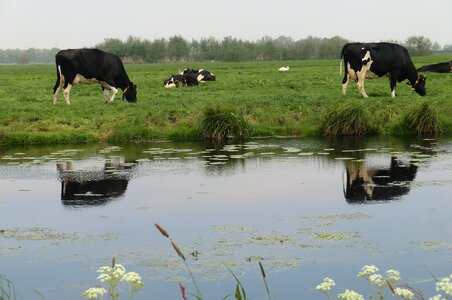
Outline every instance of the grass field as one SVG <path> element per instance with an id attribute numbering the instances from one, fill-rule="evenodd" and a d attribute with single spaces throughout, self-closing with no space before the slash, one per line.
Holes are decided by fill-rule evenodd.
<path id="1" fill-rule="evenodd" d="M 354 83 L 350 83 L 347 95 L 343 98 L 341 91 L 340 60 L 229 63 L 219 62 L 125 65 L 130 79 L 138 85 L 138 100 L 136 104 L 121 102 L 122 93 L 118 93 L 113 104 L 104 104 L 100 85 L 75 85 L 71 92 L 71 106 L 66 105 L 61 92 L 57 105 L 52 105 L 52 89 L 56 79 L 55 65 L 0 65 L 0 144 L 103 142 L 120 142 L 143 141 L 160 139 L 189 140 L 199 139 L 201 124 L 206 110 L 217 108 L 232 111 L 244 118 L 249 126 L 249 136 L 305 136 L 322 135 L 322 125 L 328 113 L 341 105 L 360 105 L 369 117 L 369 132 L 375 134 L 412 134 L 416 132 L 403 124 L 410 109 L 427 102 L 437 111 L 443 134 L 452 132 L 452 74 L 427 73 L 427 96 L 422 98 L 411 92 L 410 87 L 403 82 L 398 85 L 396 98 L 390 98 L 388 78 L 366 81 L 366 90 L 371 98 L 362 100 Z M 217 81 L 204 83 L 197 87 L 170 89 L 163 88 L 163 80 L 187 67 L 208 69 L 217 75 Z M 415 66 L 452 60 L 452 54 L 414 58 Z M 276 70 L 282 66 L 290 66 L 290 72 L 281 73 Z"/>

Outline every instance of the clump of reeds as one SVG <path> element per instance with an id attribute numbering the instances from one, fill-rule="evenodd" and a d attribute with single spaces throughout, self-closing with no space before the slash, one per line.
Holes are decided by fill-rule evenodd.
<path id="1" fill-rule="evenodd" d="M 14 284 L 11 280 L 4 275 L 0 274 L 0 299 L 10 300 L 11 299 L 16 299 L 16 293 L 15 289 Z"/>
<path id="2" fill-rule="evenodd" d="M 156 223 L 155 222 L 155 226 L 163 236 L 169 239 L 171 245 L 178 255 L 183 261 L 191 277 L 191 278 L 196 290 L 196 299 L 201 300 L 203 299 L 199 289 L 198 285 L 188 264 L 185 256 L 181 250 L 178 246 L 172 239 L 166 230 L 160 225 Z M 181 285 L 180 285 L 182 296 L 184 299 L 186 298 L 185 293 L 185 286 L 183 289 Z"/>
<path id="3" fill-rule="evenodd" d="M 235 291 L 233 294 L 235 299 L 238 300 L 245 300 L 247 299 L 246 292 L 242 284 L 235 274 L 228 268 L 229 271 L 237 282 L 236 286 Z M 232 295 L 230 294 L 223 298 L 224 299 L 225 299 Z"/>
<path id="4" fill-rule="evenodd" d="M 369 118 L 365 111 L 362 103 L 355 102 L 351 102 L 341 105 L 332 107 L 328 109 L 324 117 L 322 128 L 323 134 L 326 136 L 357 135 L 361 135 L 365 134 L 369 126 Z"/>
<path id="5" fill-rule="evenodd" d="M 247 137 L 250 131 L 250 127 L 243 113 L 236 112 L 227 108 L 210 108 L 205 109 L 203 116 L 200 133 L 203 139 L 211 139 L 224 141 L 231 137 L 235 139 L 243 139 Z"/>
<path id="6" fill-rule="evenodd" d="M 441 132 L 441 125 L 438 116 L 437 109 L 426 100 L 419 105 L 416 106 L 407 113 L 405 117 L 405 124 L 410 130 L 415 131 L 418 135 L 429 134 L 436 134 Z"/>

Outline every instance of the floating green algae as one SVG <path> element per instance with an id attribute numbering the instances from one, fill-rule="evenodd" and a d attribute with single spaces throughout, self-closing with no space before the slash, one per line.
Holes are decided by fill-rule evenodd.
<path id="1" fill-rule="evenodd" d="M 315 234 L 318 239 L 327 240 L 337 241 L 346 240 L 358 239 L 361 238 L 361 234 L 358 232 L 322 232 L 320 233 L 315 233 Z"/>

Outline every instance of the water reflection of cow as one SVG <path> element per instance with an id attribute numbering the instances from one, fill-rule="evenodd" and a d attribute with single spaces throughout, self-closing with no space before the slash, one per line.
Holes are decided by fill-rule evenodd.
<path id="1" fill-rule="evenodd" d="M 112 200 L 122 196 L 126 190 L 134 168 L 134 164 L 120 162 L 119 159 L 113 159 L 105 162 L 103 167 L 97 169 L 93 168 L 79 170 L 75 170 L 73 166 L 73 162 L 69 161 L 57 163 L 57 169 L 59 174 L 59 178 L 61 182 L 61 200 L 64 205 L 78 205 L 82 206 L 89 205 L 103 205 Z"/>
<path id="2" fill-rule="evenodd" d="M 405 164 L 395 157 L 391 157 L 389 168 L 368 168 L 365 161 L 361 161 L 357 164 L 350 161 L 346 162 L 347 181 L 344 193 L 347 202 L 354 203 L 364 203 L 368 201 L 382 201 L 395 199 L 408 193 L 410 188 L 409 183 L 414 180 L 417 170 L 417 166 L 410 164 Z"/>

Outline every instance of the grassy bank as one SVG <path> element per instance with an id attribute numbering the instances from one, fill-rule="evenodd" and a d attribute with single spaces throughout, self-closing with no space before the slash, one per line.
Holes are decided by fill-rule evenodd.
<path id="1" fill-rule="evenodd" d="M 52 89 L 56 78 L 54 65 L 0 65 L 0 144 L 140 141 L 160 139 L 193 140 L 200 138 L 206 111 L 218 108 L 233 112 L 247 123 L 247 134 L 252 137 L 281 135 L 288 136 L 310 136 L 323 134 L 324 119 L 339 105 L 359 105 L 368 117 L 366 134 L 414 134 L 417 130 L 408 124 L 407 114 L 415 107 L 421 107 L 426 102 L 435 110 L 443 133 L 452 133 L 452 74 L 441 74 L 427 73 L 427 96 L 422 98 L 411 92 L 410 87 L 404 83 L 398 85 L 396 99 L 390 97 L 388 80 L 384 78 L 365 82 L 370 99 L 361 99 L 355 85 L 351 83 L 346 97 L 341 96 L 341 77 L 339 73 L 339 60 L 313 61 L 228 63 L 220 62 L 126 65 L 126 69 L 132 81 L 138 85 L 138 100 L 136 104 L 121 102 L 121 92 L 113 104 L 104 104 L 100 85 L 76 85 L 71 92 L 71 106 L 65 105 L 62 93 L 56 106 L 52 105 Z M 197 87 L 172 89 L 162 88 L 163 80 L 187 66 L 195 68 L 205 68 L 217 74 L 217 82 L 208 82 Z M 444 55 L 415 58 L 415 65 L 419 67 L 424 64 L 452 60 L 452 55 Z M 277 72 L 278 67 L 290 65 L 290 71 L 285 73 Z"/>

